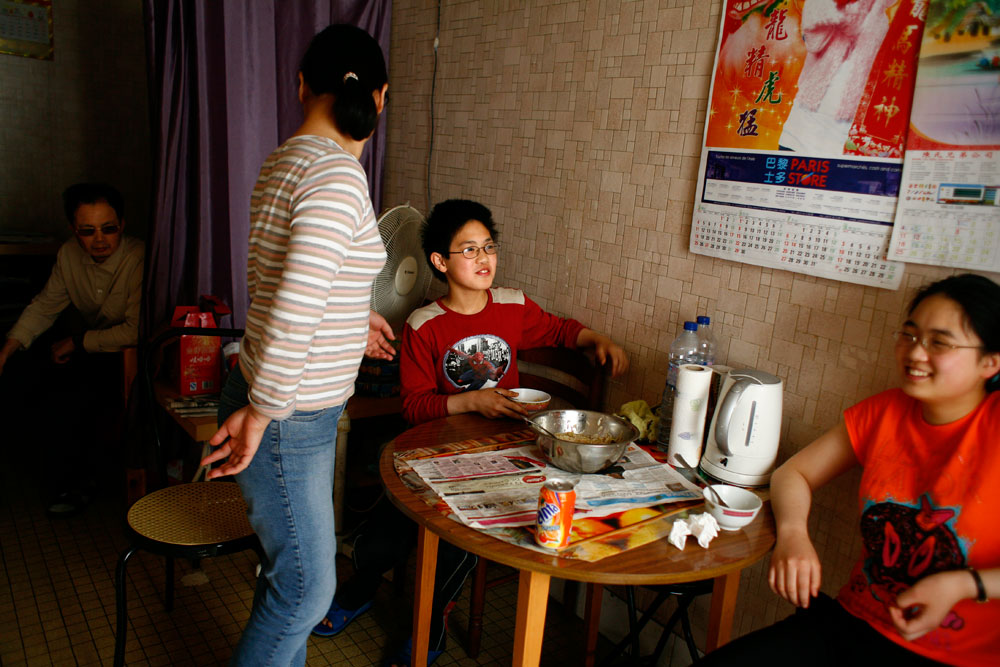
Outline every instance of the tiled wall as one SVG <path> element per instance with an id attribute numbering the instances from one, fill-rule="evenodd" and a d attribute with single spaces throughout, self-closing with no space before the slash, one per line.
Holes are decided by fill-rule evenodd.
<path id="1" fill-rule="evenodd" d="M 134 0 L 103 0 L 99 2 L 61 0 L 53 3 L 54 60 L 44 60 L 0 54 L 0 233 L 34 231 L 64 238 L 69 233 L 58 196 L 67 185 L 81 180 L 107 180 L 124 192 L 130 232 L 144 236 L 150 188 L 150 151 L 142 4 Z"/>
<path id="2" fill-rule="evenodd" d="M 434 97 L 434 135 L 430 169 L 430 200 L 461 196 L 480 200 L 492 208 L 504 243 L 497 283 L 522 288 L 548 310 L 575 318 L 623 343 L 633 363 L 628 376 L 610 385 L 609 408 L 638 397 L 655 404 L 665 381 L 668 347 L 684 320 L 709 313 L 722 341 L 721 362 L 773 372 L 785 380 L 783 458 L 835 424 L 843 408 L 893 384 L 889 333 L 899 324 L 904 305 L 917 286 L 955 271 L 910 264 L 900 291 L 871 288 L 695 255 L 688 252 L 694 191 L 722 0 L 514 2 L 443 0 L 440 6 L 440 42 Z M 430 0 L 394 0 L 388 117 L 389 135 L 385 206 L 407 201 L 426 213 L 434 39 L 438 4 Z M 817 494 L 812 533 L 825 567 L 824 589 L 834 594 L 845 579 L 857 549 L 853 494 L 857 478 L 849 475 Z M 766 589 L 766 561 L 744 573 L 735 632 L 742 633 L 784 616 L 792 608 Z"/>

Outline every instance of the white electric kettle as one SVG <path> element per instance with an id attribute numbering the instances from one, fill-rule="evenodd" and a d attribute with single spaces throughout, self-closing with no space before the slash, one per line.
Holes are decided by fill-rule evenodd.
<path id="1" fill-rule="evenodd" d="M 750 487 L 767 485 L 777 456 L 782 414 L 782 379 L 760 370 L 732 369 L 725 377 L 710 427 L 705 452 L 700 461 L 700 469 L 710 477 L 737 485 Z"/>

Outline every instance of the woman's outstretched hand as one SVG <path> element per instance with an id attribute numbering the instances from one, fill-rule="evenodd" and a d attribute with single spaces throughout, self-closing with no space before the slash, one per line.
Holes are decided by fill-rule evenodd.
<path id="1" fill-rule="evenodd" d="M 201 460 L 201 466 L 207 466 L 223 459 L 227 459 L 221 466 L 209 469 L 205 478 L 210 480 L 218 477 L 237 474 L 248 467 L 258 448 L 264 432 L 270 423 L 271 419 L 255 411 L 252 406 L 248 405 L 234 412 L 222 425 L 209 441 L 210 445 L 218 448 Z"/>
<path id="2" fill-rule="evenodd" d="M 794 531 L 786 535 L 779 535 L 771 560 L 768 581 L 773 591 L 793 604 L 799 607 L 807 608 L 811 598 L 818 595 L 821 581 L 821 565 L 817 554 L 806 531 Z"/>
<path id="3" fill-rule="evenodd" d="M 370 311 L 368 339 L 365 356 L 378 359 L 391 360 L 394 356 L 396 351 L 389 341 L 395 340 L 394 332 L 383 316 L 374 311 Z"/>

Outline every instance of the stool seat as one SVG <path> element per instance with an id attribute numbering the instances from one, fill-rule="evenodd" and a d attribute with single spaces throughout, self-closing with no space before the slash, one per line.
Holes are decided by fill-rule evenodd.
<path id="1" fill-rule="evenodd" d="M 126 514 L 129 528 L 146 539 L 177 546 L 193 546 L 215 544 L 252 536 L 254 532 L 247 518 L 247 507 L 237 484 L 229 482 L 200 482 L 176 485 L 153 492 L 136 501 Z"/>
<path id="2" fill-rule="evenodd" d="M 258 539 L 247 518 L 247 507 L 237 483 L 221 482 L 192 482 L 164 488 L 150 493 L 136 501 L 127 513 L 125 525 L 129 545 L 120 555 L 115 574 L 117 611 L 114 666 L 121 667 L 124 663 L 125 635 L 127 626 L 126 571 L 129 560 L 136 551 L 143 550 L 166 558 L 166 574 L 164 606 L 169 612 L 173 605 L 174 558 L 195 560 L 253 549 L 264 562 L 264 555 Z"/>

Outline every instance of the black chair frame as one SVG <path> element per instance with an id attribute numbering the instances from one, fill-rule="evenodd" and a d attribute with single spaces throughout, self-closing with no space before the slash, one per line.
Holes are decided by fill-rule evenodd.
<path id="1" fill-rule="evenodd" d="M 168 612 L 172 611 L 174 602 L 174 570 L 175 558 L 188 559 L 196 562 L 200 559 L 240 552 L 252 548 L 263 562 L 266 557 L 255 533 L 243 537 L 219 542 L 187 545 L 179 545 L 148 538 L 133 529 L 126 518 L 123 529 L 130 546 L 120 554 L 115 573 L 116 603 L 115 667 L 124 666 L 124 653 L 128 619 L 126 594 L 127 588 L 127 564 L 136 551 L 145 551 L 166 559 L 164 606 Z M 142 359 L 142 379 L 147 410 L 153 411 L 157 403 L 155 394 L 151 369 L 151 359 L 165 342 L 183 335 L 196 335 L 238 338 L 243 335 L 243 329 L 173 327 L 154 337 L 146 347 Z M 163 480 L 166 479 L 166 462 L 163 450 L 161 434 L 154 415 L 149 414 L 156 451 L 156 459 Z M 212 482 L 195 482 L 194 484 L 204 484 Z"/>

